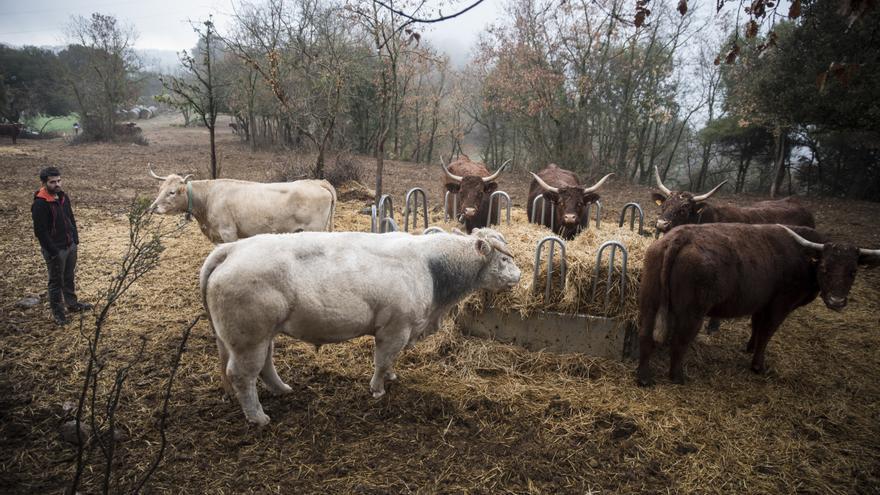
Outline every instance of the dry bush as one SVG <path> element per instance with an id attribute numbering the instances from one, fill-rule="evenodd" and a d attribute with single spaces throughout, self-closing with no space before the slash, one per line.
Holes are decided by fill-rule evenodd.
<path id="1" fill-rule="evenodd" d="M 331 183 L 334 187 L 338 187 L 347 182 L 353 181 L 361 183 L 364 172 L 363 167 L 357 159 L 349 152 L 342 152 L 337 155 L 334 163 L 326 169 L 324 178 Z"/>

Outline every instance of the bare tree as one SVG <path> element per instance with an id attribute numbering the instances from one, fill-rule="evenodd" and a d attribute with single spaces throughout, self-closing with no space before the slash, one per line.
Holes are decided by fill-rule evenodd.
<path id="1" fill-rule="evenodd" d="M 194 26 L 194 30 L 199 36 L 199 41 L 195 51 L 199 56 L 199 60 L 185 51 L 180 52 L 179 57 L 184 69 L 191 78 L 168 76 L 160 78 L 165 89 L 171 92 L 179 102 L 196 113 L 209 132 L 210 146 L 210 166 L 209 171 L 212 179 L 218 178 L 218 170 L 215 139 L 216 122 L 218 111 L 218 100 L 217 95 L 220 84 L 214 74 L 213 67 L 216 59 L 215 48 L 216 33 L 212 19 L 203 22 L 204 30 Z"/>

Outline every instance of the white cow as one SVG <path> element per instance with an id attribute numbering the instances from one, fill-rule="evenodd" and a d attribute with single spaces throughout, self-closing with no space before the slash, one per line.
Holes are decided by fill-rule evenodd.
<path id="1" fill-rule="evenodd" d="M 203 264 L 199 278 L 203 302 L 217 336 L 222 384 L 230 395 L 236 395 L 248 421 L 265 426 L 269 421 L 257 397 L 256 381 L 259 374 L 271 392 L 282 394 L 292 391 L 278 376 L 272 361 L 273 339 L 280 332 L 318 346 L 372 334 L 375 338 L 374 371 L 369 388 L 376 399 L 385 393 L 385 381 L 397 378 L 391 367 L 401 349 L 436 331 L 444 314 L 468 294 L 479 289 L 498 290 L 511 288 L 519 281 L 520 271 L 508 253 L 503 235 L 491 229 L 476 229 L 471 237 L 463 234 L 436 234 L 417 236 L 404 233 L 375 234 L 365 233 L 303 233 L 279 235 L 262 235 L 216 247 Z"/>
<path id="2" fill-rule="evenodd" d="M 225 179 L 191 181 L 191 174 L 184 177 L 174 174 L 163 177 L 156 175 L 150 168 L 150 176 L 163 182 L 157 197 L 150 207 L 154 211 L 163 214 L 186 213 L 196 218 L 203 233 L 214 243 L 229 242 L 263 233 L 289 233 L 301 231 L 332 231 L 336 200 L 336 189 L 326 180 L 303 180 L 281 183 L 262 183 Z"/>

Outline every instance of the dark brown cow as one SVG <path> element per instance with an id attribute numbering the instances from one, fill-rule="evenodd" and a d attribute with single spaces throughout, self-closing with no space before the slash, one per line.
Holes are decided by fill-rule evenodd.
<path id="1" fill-rule="evenodd" d="M 17 139 L 21 131 L 22 127 L 22 123 L 7 123 L 5 124 L 0 124 L 0 135 L 6 135 L 11 136 L 13 145 L 17 143 Z"/>
<path id="2" fill-rule="evenodd" d="M 727 182 L 726 180 L 707 193 L 696 196 L 686 191 L 672 191 L 663 185 L 657 168 L 655 167 L 656 184 L 663 194 L 653 192 L 652 197 L 657 205 L 661 205 L 661 212 L 656 223 L 657 231 L 665 233 L 678 226 L 685 224 L 729 223 L 770 224 L 778 223 L 811 227 L 815 227 L 815 221 L 811 212 L 793 198 L 789 198 L 759 202 L 749 206 L 732 206 L 712 205 L 703 202 L 711 196 Z"/>
<path id="3" fill-rule="evenodd" d="M 447 191 L 459 194 L 458 203 L 458 211 L 454 212 L 457 219 L 465 225 L 466 230 L 469 234 L 474 228 L 483 228 L 488 226 L 490 222 L 489 199 L 491 194 L 498 189 L 497 178 L 510 160 L 501 165 L 492 175 L 483 163 L 471 161 L 468 156 L 463 155 L 459 158 L 446 166 L 441 158 L 441 165 L 444 171 L 444 186 Z M 498 210 L 491 212 L 491 223 L 498 223 Z M 452 211 L 452 196 L 450 195 L 447 211 Z"/>
<path id="4" fill-rule="evenodd" d="M 115 124 L 115 133 L 118 135 L 135 135 L 141 133 L 142 129 L 138 127 L 136 123 L 132 122 L 126 122 L 128 123 Z"/>
<path id="5" fill-rule="evenodd" d="M 545 209 L 542 205 L 543 218 L 536 218 L 537 222 L 550 228 L 552 219 L 552 227 L 555 233 L 566 239 L 573 239 L 589 222 L 589 206 L 600 198 L 596 192 L 613 173 L 607 174 L 594 185 L 590 187 L 583 187 L 580 183 L 578 178 L 573 172 L 559 167 L 555 164 L 550 164 L 536 174 L 532 173 L 534 178 L 530 185 L 527 207 L 527 214 L 530 222 L 533 217 L 533 207 L 534 199 L 542 193 L 546 200 L 553 204 L 555 211 L 555 218 L 551 216 L 551 209 L 549 204 Z"/>
<path id="6" fill-rule="evenodd" d="M 751 316 L 752 332 L 746 351 L 754 352 L 751 369 L 759 373 L 765 370 L 765 349 L 774 332 L 792 311 L 811 302 L 819 293 L 828 308 L 838 311 L 844 307 L 856 274 L 857 265 L 880 265 L 880 250 L 864 250 L 848 244 L 825 243 L 822 235 L 807 227 L 786 227 L 778 225 L 710 224 L 680 226 L 650 246 L 646 253 L 639 292 L 640 318 L 640 358 L 637 376 L 639 385 L 653 384 L 649 361 L 656 343 L 668 340 L 670 344 L 670 379 L 676 383 L 684 383 L 682 360 L 687 348 L 698 332 L 704 317 L 729 318 Z"/>

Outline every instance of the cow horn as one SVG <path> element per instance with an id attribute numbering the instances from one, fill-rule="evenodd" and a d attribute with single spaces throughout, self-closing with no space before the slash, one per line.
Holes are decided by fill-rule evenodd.
<path id="1" fill-rule="evenodd" d="M 594 185 L 593 186 L 588 188 L 584 188 L 584 193 L 589 193 L 595 191 L 600 187 L 601 187 L 606 180 L 610 177 L 616 174 L 612 173 L 609 173 L 601 179 Z"/>
<path id="2" fill-rule="evenodd" d="M 447 178 L 457 183 L 461 183 L 463 177 L 455 175 L 451 173 L 441 159 L 441 166 L 446 174 Z"/>
<path id="3" fill-rule="evenodd" d="M 148 163 L 149 171 L 150 176 L 158 180 L 162 180 L 163 181 L 167 179 L 167 176 L 165 177 L 158 176 L 152 169 L 151 163 Z"/>
<path id="4" fill-rule="evenodd" d="M 488 239 L 487 242 L 496 250 L 512 258 L 513 256 L 506 248 L 501 242 L 496 239 Z"/>
<path id="5" fill-rule="evenodd" d="M 657 186 L 664 194 L 668 196 L 672 194 L 671 190 L 666 187 L 662 182 L 657 166 L 655 164 L 655 176 L 657 184 Z"/>
<path id="6" fill-rule="evenodd" d="M 710 191 L 702 195 L 692 197 L 694 201 L 702 201 L 707 199 L 711 196 L 719 189 L 728 182 L 728 180 L 724 180 L 723 182 L 718 185 Z"/>
<path id="7" fill-rule="evenodd" d="M 530 172 L 539 185 L 541 187 L 548 192 L 559 193 L 559 189 L 555 187 L 551 186 L 544 181 L 536 174 Z"/>
<path id="8" fill-rule="evenodd" d="M 189 174 L 183 177 L 183 181 L 184 183 L 186 182 L 193 177 L 193 174 Z"/>
<path id="9" fill-rule="evenodd" d="M 504 169 L 508 163 L 510 163 L 511 159 L 507 159 L 494 173 L 487 177 L 483 177 L 482 180 L 485 183 L 491 182 L 495 180 L 501 173 Z"/>
<path id="10" fill-rule="evenodd" d="M 780 227 L 781 227 L 787 231 L 799 244 L 803 246 L 814 250 L 821 251 L 824 249 L 824 245 L 807 240 L 802 237 L 787 227 L 780 224 L 775 224 Z"/>
<path id="11" fill-rule="evenodd" d="M 877 249 L 873 250 L 860 248 L 859 251 L 861 256 L 865 256 L 872 257 L 876 259 L 880 259 L 880 249 Z"/>

